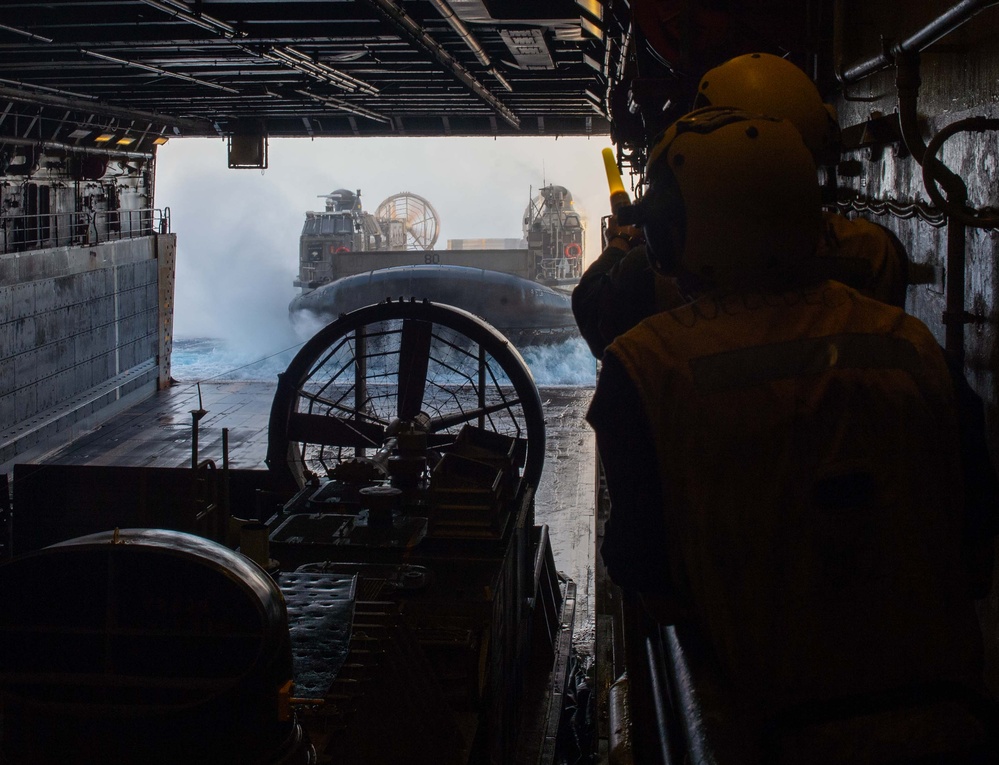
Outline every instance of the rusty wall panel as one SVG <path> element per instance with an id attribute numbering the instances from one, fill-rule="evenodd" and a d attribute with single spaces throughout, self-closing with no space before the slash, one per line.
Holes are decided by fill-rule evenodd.
<path id="1" fill-rule="evenodd" d="M 924 141 L 955 120 L 973 116 L 999 117 L 999 10 L 986 10 L 921 55 L 921 85 L 917 109 Z M 983 322 L 965 327 L 966 373 L 973 387 L 985 399 L 993 462 L 999 462 L 999 364 L 997 290 L 999 286 L 999 233 L 993 230 L 969 229 L 966 236 L 967 248 L 965 310 L 982 315 Z M 894 1 L 843 2 L 846 12 L 840 38 L 840 63 L 845 69 L 879 52 L 879 36 L 894 42 L 906 38 L 952 4 L 921 0 L 906 4 L 903 15 Z M 853 156 L 864 161 L 860 177 L 840 180 L 840 184 L 868 197 L 905 203 L 930 202 L 918 164 L 905 152 L 889 146 L 883 152 L 862 150 Z M 962 133 L 947 141 L 939 154 L 943 161 L 966 181 L 972 205 L 999 207 L 999 185 L 995 184 L 999 162 L 999 135 Z M 836 103 L 843 127 L 864 122 L 872 112 L 891 114 L 897 107 L 893 70 L 851 84 Z M 904 243 L 913 262 L 938 267 L 946 264 L 947 228 L 935 228 L 920 219 L 870 215 L 871 219 L 893 230 Z M 944 282 L 938 280 L 909 288 L 907 309 L 926 323 L 943 344 Z M 993 692 L 999 692 L 999 580 L 982 610 L 988 646 L 988 678 Z"/>

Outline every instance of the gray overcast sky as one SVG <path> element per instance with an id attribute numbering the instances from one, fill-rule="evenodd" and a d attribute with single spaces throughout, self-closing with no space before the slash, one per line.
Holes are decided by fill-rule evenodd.
<path id="1" fill-rule="evenodd" d="M 271 139 L 268 170 L 228 170 L 225 141 L 218 139 L 174 139 L 158 150 L 155 199 L 157 208 L 170 207 L 172 227 L 178 238 L 175 335 L 179 337 L 219 337 L 252 344 L 263 351 L 280 346 L 292 337 L 286 309 L 296 290 L 291 284 L 297 271 L 298 241 L 305 211 L 324 208 L 319 196 L 339 188 L 360 189 L 365 209 L 373 212 L 382 200 L 404 190 L 427 198 L 442 218 L 438 247 L 445 247 L 448 239 L 521 237 L 522 216 L 532 193 L 546 182 L 568 187 L 588 225 L 586 256 L 591 261 L 599 252 L 600 217 L 609 211 L 601 149 L 611 145 L 607 136 L 591 138 L 505 138 Z"/>

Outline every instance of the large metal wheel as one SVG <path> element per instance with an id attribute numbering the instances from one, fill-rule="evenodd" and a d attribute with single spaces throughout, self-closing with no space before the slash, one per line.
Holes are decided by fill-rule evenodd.
<path id="1" fill-rule="evenodd" d="M 526 441 L 527 452 L 521 479 L 524 486 L 537 487 L 544 461 L 544 421 L 539 394 L 527 365 L 512 344 L 493 327 L 469 313 L 446 305 L 412 300 L 374 304 L 341 316 L 307 342 L 280 377 L 271 411 L 267 463 L 285 485 L 302 487 L 313 476 L 323 477 L 343 462 L 372 455 L 400 430 L 416 428 L 427 434 L 428 448 L 443 452 L 453 445 L 460 429 L 466 424 Z"/>

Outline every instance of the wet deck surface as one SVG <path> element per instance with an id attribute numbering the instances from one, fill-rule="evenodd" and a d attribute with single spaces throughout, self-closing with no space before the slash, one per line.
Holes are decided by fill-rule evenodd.
<path id="1" fill-rule="evenodd" d="M 536 522 L 548 525 L 556 566 L 576 583 L 576 615 L 574 641 L 579 648 L 592 643 L 595 623 L 594 570 L 596 487 L 596 452 L 594 434 L 583 418 L 592 396 L 591 388 L 542 388 L 540 392 L 545 414 L 546 430 L 545 466 L 535 503 Z"/>
<path id="2" fill-rule="evenodd" d="M 93 432 L 48 457 L 45 462 L 62 464 L 182 467 L 191 465 L 192 411 L 203 407 L 207 412 L 199 423 L 199 458 L 222 462 L 222 430 L 229 429 L 229 458 L 232 468 L 266 469 L 267 425 L 275 385 L 261 382 L 201 383 L 200 392 L 195 385 L 179 384 L 127 410 Z M 548 525 L 557 568 L 577 583 L 576 644 L 585 649 L 593 635 L 593 571 L 596 456 L 593 434 L 583 419 L 593 388 L 553 387 L 539 389 L 545 413 L 547 439 L 544 471 L 535 501 L 537 523 Z"/>

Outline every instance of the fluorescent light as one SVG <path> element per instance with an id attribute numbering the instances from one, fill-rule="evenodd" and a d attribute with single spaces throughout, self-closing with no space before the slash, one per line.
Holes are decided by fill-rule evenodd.
<path id="1" fill-rule="evenodd" d="M 159 136 L 152 142 L 156 145 L 162 145 L 168 142 L 169 138 L 164 136 Z"/>
<path id="2" fill-rule="evenodd" d="M 603 40 L 604 36 L 603 30 L 596 24 L 591 21 L 585 16 L 580 16 L 581 29 L 599 40 Z"/>
<path id="3" fill-rule="evenodd" d="M 112 133 L 103 133 L 95 137 L 94 141 L 98 143 L 106 143 L 114 139 L 116 136 Z"/>
<path id="4" fill-rule="evenodd" d="M 135 137 L 129 136 L 125 136 L 118 139 L 116 143 L 119 145 L 123 145 L 125 146 L 130 145 L 136 141 Z"/>
<path id="5" fill-rule="evenodd" d="M 576 0 L 576 3 L 594 18 L 600 21 L 604 20 L 603 19 L 604 8 L 601 0 Z"/>

